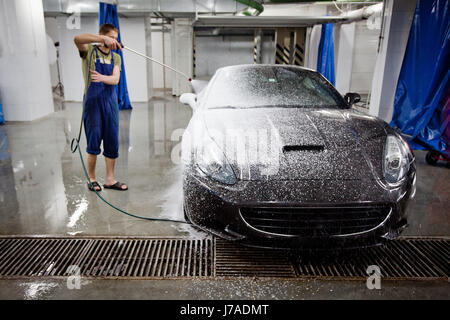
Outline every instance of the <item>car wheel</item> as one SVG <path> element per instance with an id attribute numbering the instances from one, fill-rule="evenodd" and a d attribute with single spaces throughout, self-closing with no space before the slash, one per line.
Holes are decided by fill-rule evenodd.
<path id="1" fill-rule="evenodd" d="M 434 151 L 428 151 L 425 158 L 427 163 L 434 166 L 435 165 L 437 164 L 439 157 L 440 156 L 438 152 L 433 150 Z"/>

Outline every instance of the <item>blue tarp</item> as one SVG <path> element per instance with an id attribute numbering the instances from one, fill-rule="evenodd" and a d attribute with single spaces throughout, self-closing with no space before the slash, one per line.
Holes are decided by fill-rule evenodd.
<path id="1" fill-rule="evenodd" d="M 334 53 L 333 30 L 333 24 L 332 23 L 328 24 L 322 24 L 320 43 L 319 43 L 317 63 L 317 71 L 321 73 L 325 77 L 335 86 Z"/>
<path id="2" fill-rule="evenodd" d="M 407 47 L 397 85 L 394 103 L 394 111 L 391 126 L 399 128 L 402 132 L 412 136 L 410 144 L 414 149 L 432 149 L 450 156 L 449 142 L 450 138 L 449 122 L 450 118 L 450 91 L 449 87 L 450 69 L 450 25 L 449 2 L 445 0 L 418 0 L 409 36 Z"/>
<path id="3" fill-rule="evenodd" d="M 120 110 L 127 109 L 132 109 L 132 107 L 129 98 L 127 87 L 123 55 L 121 50 L 114 50 L 122 57 L 121 70 L 121 74 L 119 83 L 116 87 L 118 99 L 119 107 Z M 120 33 L 118 16 L 117 9 L 117 5 L 108 4 L 100 2 L 99 13 L 99 25 L 106 23 L 112 24 L 119 30 L 118 41 L 121 42 L 121 37 Z"/>
<path id="4" fill-rule="evenodd" d="M 0 125 L 5 123 L 4 119 L 4 115 L 3 114 L 1 100 L 0 103 Z"/>

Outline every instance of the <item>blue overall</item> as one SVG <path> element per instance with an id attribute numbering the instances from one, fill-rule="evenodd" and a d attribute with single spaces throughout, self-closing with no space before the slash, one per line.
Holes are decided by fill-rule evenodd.
<path id="1" fill-rule="evenodd" d="M 91 82 L 87 90 L 85 97 L 83 118 L 87 142 L 86 152 L 90 154 L 97 155 L 101 153 L 100 145 L 103 139 L 103 156 L 114 159 L 118 157 L 118 139 L 119 121 L 118 112 L 119 114 L 118 101 L 115 86 L 106 84 L 102 82 Z M 110 51 L 111 57 L 110 64 L 101 63 L 98 54 L 97 47 L 94 48 L 96 59 L 95 70 L 101 74 L 109 76 L 113 74 L 114 62 L 112 51 Z M 88 66 L 88 73 L 90 73 L 90 66 Z"/>

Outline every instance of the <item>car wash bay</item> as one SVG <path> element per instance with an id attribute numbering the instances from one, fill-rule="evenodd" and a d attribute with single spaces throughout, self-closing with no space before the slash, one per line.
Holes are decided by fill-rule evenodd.
<path id="1" fill-rule="evenodd" d="M 313 253 L 293 254 L 242 247 L 214 237 L 187 224 L 145 221 L 124 215 L 107 206 L 87 188 L 78 156 L 71 153 L 70 142 L 77 133 L 80 117 L 82 91 L 80 65 L 72 40 L 75 33 L 94 32 L 98 26 L 94 10 L 81 15 L 81 29 L 67 29 L 66 17 L 60 16 L 51 1 L 44 1 L 41 9 L 43 29 L 55 41 L 59 41 L 60 70 L 64 87 L 64 97 L 49 87 L 58 85 L 58 71 L 54 62 L 47 72 L 48 84 L 35 81 L 29 84 L 35 104 L 19 101 L 14 111 L 5 104 L 14 101 L 2 79 L 1 95 L 7 124 L 0 127 L 0 298 L 5 299 L 143 298 L 152 299 L 269 299 L 448 298 L 449 254 L 449 171 L 443 161 L 432 167 L 425 162 L 426 151 L 415 151 L 417 166 L 417 193 L 408 210 L 408 227 L 392 246 L 324 258 Z M 129 46 L 202 79 L 207 79 L 220 67 L 233 64 L 256 63 L 296 63 L 316 69 L 320 36 L 319 23 L 304 22 L 330 14 L 336 22 L 342 19 L 334 5 L 274 5 L 272 15 L 294 10 L 312 15 L 300 23 L 279 17 L 277 26 L 270 19 L 255 27 L 246 25 L 248 21 L 216 21 L 212 18 L 200 19 L 186 38 L 185 23 L 186 16 L 178 18 L 170 11 L 142 16 L 130 12 L 128 18 L 120 20 L 122 41 Z M 124 210 L 146 216 L 182 220 L 182 183 L 179 164 L 172 159 L 179 150 L 180 136 L 192 116 L 192 110 L 179 102 L 178 95 L 186 90 L 187 84 L 166 70 L 125 52 L 124 57 L 130 98 L 133 110 L 120 110 L 119 158 L 116 164 L 117 176 L 129 184 L 129 192 L 101 191 L 104 197 Z M 356 108 L 388 120 L 393 111 L 394 93 L 386 84 L 398 77 L 409 31 L 402 21 L 393 18 L 411 20 L 415 7 L 404 1 L 386 1 L 392 16 L 388 36 L 403 41 L 403 49 L 387 41 L 377 54 L 379 29 L 368 27 L 367 19 L 340 26 L 335 33 L 334 50 L 336 86 L 341 93 L 352 91 L 361 93 L 362 101 Z M 383 290 L 367 290 L 365 269 L 372 264 L 381 265 Z M 70 290 L 67 286 L 67 267 L 74 264 L 81 266 L 82 290 Z M 377 66 L 393 63 L 396 58 L 401 60 L 396 72 L 381 72 Z M 106 172 L 100 158 L 97 173 L 101 183 Z M 358 10 L 357 5 L 340 5 L 341 10 Z M 390 109 L 379 100 L 388 99 L 392 98 Z M 242 10 L 234 4 L 223 11 Z M 351 46 L 345 45 L 348 34 L 353 39 Z M 81 146 L 87 145 L 82 134 Z"/>

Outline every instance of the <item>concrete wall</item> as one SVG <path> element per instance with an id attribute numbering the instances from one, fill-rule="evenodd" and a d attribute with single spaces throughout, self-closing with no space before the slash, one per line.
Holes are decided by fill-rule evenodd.
<path id="1" fill-rule="evenodd" d="M 169 32 L 164 32 L 163 35 L 164 58 L 163 60 L 165 64 L 171 65 L 172 59 L 172 45 L 171 32 L 167 31 Z M 172 79 L 174 75 L 174 72 L 167 68 L 164 68 L 163 71 L 165 74 L 164 87 L 168 89 L 172 88 Z"/>
<path id="2" fill-rule="evenodd" d="M 196 37 L 196 73 L 197 77 L 203 77 L 212 76 L 218 68 L 226 66 L 241 64 L 253 64 L 253 56 L 254 40 L 253 36 L 203 36 L 201 37 Z"/>
<path id="3" fill-rule="evenodd" d="M 208 77 L 213 75 L 218 68 L 226 66 L 241 64 L 253 64 L 254 36 L 244 36 L 234 35 L 232 36 L 201 36 L 196 37 L 196 73 L 197 77 Z M 262 36 L 262 49 L 261 53 L 262 57 L 261 62 L 265 64 L 275 63 L 275 43 L 271 36 Z"/>
<path id="4" fill-rule="evenodd" d="M 123 54 L 129 95 L 131 101 L 142 102 L 148 101 L 147 88 L 146 59 L 124 49 Z M 124 44 L 137 51 L 142 53 L 146 52 L 144 17 L 140 18 L 129 18 L 120 20 L 121 37 Z"/>
<path id="5" fill-rule="evenodd" d="M 275 53 L 276 47 L 274 39 L 272 36 L 263 36 L 262 39 L 261 64 L 274 64 L 275 62 Z"/>
<path id="6" fill-rule="evenodd" d="M 352 79 L 352 69 L 354 53 L 355 37 L 355 23 L 345 24 L 337 25 L 334 32 L 335 38 L 335 73 L 336 87 L 339 92 L 343 95 L 350 91 L 350 86 Z"/>
<path id="7" fill-rule="evenodd" d="M 157 60 L 162 62 L 164 58 L 163 57 L 163 33 L 159 30 L 151 30 L 152 53 L 152 57 Z M 153 88 L 164 88 L 164 74 L 163 76 L 164 68 L 157 64 L 153 64 L 152 69 L 153 73 L 152 77 L 153 83 Z"/>
<path id="8" fill-rule="evenodd" d="M 363 20 L 355 23 L 353 54 L 351 70 L 351 79 L 349 91 L 364 94 L 368 94 L 371 90 L 373 76 L 377 54 L 378 39 L 379 37 L 380 29 L 375 28 L 371 29 L 368 26 L 368 20 Z"/>
<path id="9" fill-rule="evenodd" d="M 34 120 L 54 112 L 47 49 L 47 42 L 42 2 L 30 0 L 19 0 L 15 1 L 1 0 L 0 5 L 0 59 L 0 94 L 5 120 L 10 121 L 29 121 Z"/>
<path id="10" fill-rule="evenodd" d="M 53 43 L 58 42 L 59 42 L 59 34 L 58 29 L 57 22 L 56 18 L 52 17 L 46 17 L 45 20 L 45 27 L 47 35 L 52 39 Z M 56 86 L 58 82 L 57 66 L 56 63 L 50 65 L 50 72 L 52 87 Z"/>
<path id="11" fill-rule="evenodd" d="M 171 35 L 170 30 L 162 31 L 160 27 L 156 29 L 152 29 L 151 34 L 151 41 L 152 57 L 157 60 L 166 64 L 171 65 Z M 169 70 L 158 64 L 153 63 L 152 68 L 153 73 L 152 77 L 153 83 L 153 88 L 157 90 L 165 88 L 169 90 L 172 86 L 172 71 Z"/>
<path id="12" fill-rule="evenodd" d="M 57 17 L 57 24 L 60 42 L 60 69 L 62 82 L 65 90 L 65 99 L 68 101 L 81 101 L 83 96 L 84 82 L 81 67 L 81 60 L 77 49 L 74 44 L 73 39 L 75 35 L 83 33 L 98 33 L 98 22 L 97 18 L 89 17 L 81 17 L 80 23 L 81 29 L 68 29 L 66 25 L 67 19 L 66 17 Z"/>
<path id="13" fill-rule="evenodd" d="M 193 57 L 193 29 L 191 20 L 187 18 L 175 18 L 171 25 L 171 62 L 167 63 L 179 72 L 176 73 L 172 71 L 171 75 L 172 79 L 172 95 L 180 96 L 183 93 L 191 91 L 191 86 L 186 78 L 192 77 L 193 63 L 192 65 Z M 185 76 L 179 74 L 181 73 Z"/>
<path id="14" fill-rule="evenodd" d="M 65 99 L 68 101 L 81 101 L 82 99 L 84 86 L 81 68 L 81 60 L 73 41 L 75 35 L 83 33 L 98 33 L 98 18 L 94 17 L 81 17 L 80 25 L 81 29 L 68 29 L 66 25 L 67 19 L 65 16 L 56 18 L 60 44 L 60 56 L 61 76 L 65 91 Z M 146 63 L 145 59 L 130 52 L 124 51 L 124 60 L 129 94 L 131 101 L 148 101 L 147 90 L 147 84 Z M 133 18 L 121 19 L 120 24 L 122 41 L 128 46 L 140 52 L 145 53 L 145 38 L 144 17 L 140 18 Z M 54 28 L 53 24 L 47 23 L 48 30 L 47 33 L 52 34 L 56 33 L 50 28 Z"/>

